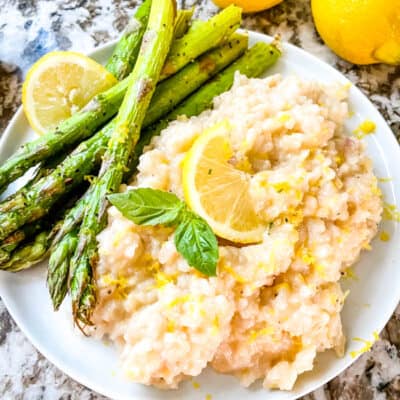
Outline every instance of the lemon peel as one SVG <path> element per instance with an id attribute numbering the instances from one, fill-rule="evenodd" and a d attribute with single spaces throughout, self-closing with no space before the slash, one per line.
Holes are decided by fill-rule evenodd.
<path id="1" fill-rule="evenodd" d="M 343 271 L 342 276 L 343 279 L 358 281 L 358 277 L 355 272 L 353 268 L 352 267 L 348 267 Z"/>
<path id="2" fill-rule="evenodd" d="M 385 202 L 383 206 L 383 219 L 386 220 L 392 220 L 390 221 L 400 222 L 400 212 L 397 207 L 396 205 L 388 203 Z"/>
<path id="3" fill-rule="evenodd" d="M 250 330 L 249 341 L 249 343 L 253 343 L 260 337 L 264 336 L 268 336 L 272 335 L 275 331 L 275 330 L 272 326 L 268 326 L 268 327 L 257 330 Z"/>
<path id="4" fill-rule="evenodd" d="M 192 384 L 193 388 L 197 390 L 200 389 L 200 385 L 197 381 L 193 381 Z"/>
<path id="5" fill-rule="evenodd" d="M 379 336 L 378 332 L 374 331 L 372 335 L 373 335 L 373 339 L 372 340 L 368 340 L 357 337 L 355 337 L 351 340 L 363 343 L 364 345 L 361 349 L 353 351 L 349 353 L 352 358 L 355 358 L 360 355 L 366 352 L 370 351 L 374 343 L 378 340 L 379 340 Z"/>
<path id="6" fill-rule="evenodd" d="M 390 240 L 390 234 L 387 232 L 383 230 L 382 232 L 381 230 L 379 237 L 381 241 L 386 242 Z"/>
<path id="7" fill-rule="evenodd" d="M 358 139 L 362 139 L 367 135 L 369 135 L 375 133 L 376 129 L 376 125 L 373 121 L 369 120 L 366 120 L 359 124 L 359 125 L 353 132 L 353 133 Z"/>
<path id="8" fill-rule="evenodd" d="M 121 300 L 126 299 L 128 295 L 127 292 L 128 282 L 126 278 L 126 277 L 119 275 L 115 278 L 109 272 L 109 274 L 102 275 L 101 280 L 104 285 L 110 286 L 114 286 L 114 293 L 117 298 Z"/>

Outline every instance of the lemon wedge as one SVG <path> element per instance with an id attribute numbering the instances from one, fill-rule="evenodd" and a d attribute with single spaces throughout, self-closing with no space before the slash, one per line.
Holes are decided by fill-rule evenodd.
<path id="1" fill-rule="evenodd" d="M 227 138 L 231 128 L 228 122 L 222 122 L 210 128 L 201 134 L 187 154 L 183 163 L 183 173 L 182 178 L 185 199 L 190 208 L 207 221 L 216 235 L 236 243 L 251 243 L 260 242 L 265 228 L 255 212 L 249 192 L 249 183 L 250 175 L 243 171 L 237 169 L 228 162 L 234 154 Z"/>
<path id="2" fill-rule="evenodd" d="M 23 85 L 22 96 L 23 107 L 27 118 L 31 126 L 37 133 L 42 134 L 54 128 L 62 121 L 68 118 L 88 103 L 92 97 L 116 84 L 118 80 L 102 66 L 90 58 L 78 53 L 67 51 L 58 51 L 49 53 L 38 60 L 30 69 Z"/>

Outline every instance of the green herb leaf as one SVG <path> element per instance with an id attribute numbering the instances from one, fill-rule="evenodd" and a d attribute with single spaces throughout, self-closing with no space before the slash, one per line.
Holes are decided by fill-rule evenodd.
<path id="1" fill-rule="evenodd" d="M 177 196 L 168 192 L 147 188 L 140 188 L 108 196 L 109 201 L 127 218 L 139 225 L 157 225 L 176 226 L 174 240 L 177 251 L 184 257 L 188 264 L 208 276 L 215 276 L 219 253 L 217 240 L 212 230 L 206 221 L 194 213 L 188 210 L 184 202 L 180 200 Z"/>
<path id="2" fill-rule="evenodd" d="M 188 264 L 208 276 L 215 276 L 217 263 L 219 256 L 218 244 L 215 236 L 207 222 L 193 213 L 187 211 L 185 218 L 178 226 L 175 232 L 174 240 L 177 250 L 186 260 Z"/>
<path id="3" fill-rule="evenodd" d="M 185 208 L 185 204 L 175 195 L 168 192 L 147 188 L 140 188 L 121 193 L 113 194 L 108 196 L 109 201 L 127 218 L 139 225 L 165 225 L 169 226 L 178 224 L 181 219 L 181 213 Z"/>

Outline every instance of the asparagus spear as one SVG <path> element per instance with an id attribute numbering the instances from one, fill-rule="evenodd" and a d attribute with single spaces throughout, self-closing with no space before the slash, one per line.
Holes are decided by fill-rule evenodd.
<path id="1" fill-rule="evenodd" d="M 175 40 L 180 38 L 186 34 L 189 28 L 194 11 L 194 7 L 189 10 L 179 10 L 176 17 L 175 21 L 174 30 L 174 36 Z"/>
<path id="2" fill-rule="evenodd" d="M 58 309 L 66 295 L 68 288 L 68 282 L 71 258 L 75 252 L 78 242 L 77 230 L 74 229 L 66 234 L 58 243 L 52 252 L 50 256 L 48 269 L 47 282 L 51 299 L 53 304 L 54 310 L 58 310 Z"/>
<path id="3" fill-rule="evenodd" d="M 43 230 L 43 221 L 39 220 L 31 224 L 26 225 L 19 229 L 14 232 L 6 238 L 0 243 L 0 249 L 8 253 L 12 252 L 19 244 L 39 231 Z"/>
<path id="4" fill-rule="evenodd" d="M 135 64 L 140 47 L 141 41 L 147 25 L 151 4 L 151 0 L 145 0 L 137 10 L 137 11 L 129 23 L 122 36 L 116 46 L 111 57 L 106 64 L 106 69 L 114 75 L 119 80 L 121 80 L 128 76 Z M 189 10 L 179 10 L 177 16 L 174 29 L 174 38 L 181 38 L 188 30 L 194 9 Z"/>
<path id="5" fill-rule="evenodd" d="M 136 13 L 129 23 L 122 36 L 116 46 L 111 57 L 106 65 L 106 69 L 114 75 L 119 80 L 121 80 L 128 76 L 132 70 L 136 61 L 143 35 L 146 28 L 150 10 L 151 0 L 145 0 L 138 9 Z M 174 29 L 174 38 L 181 38 L 188 30 L 194 9 L 189 10 L 182 10 L 178 11 Z"/>
<path id="6" fill-rule="evenodd" d="M 33 240 L 22 247 L 17 249 L 12 252 L 10 257 L 8 261 L 1 265 L 1 269 L 12 272 L 17 272 L 29 268 L 34 264 L 43 259 L 47 252 L 49 247 L 48 232 L 44 231 L 36 235 Z"/>
<path id="7" fill-rule="evenodd" d="M 42 136 L 35 140 L 24 145 L 0 167 L 0 192 L 4 190 L 8 184 L 22 175 L 31 167 L 53 155 L 63 152 L 65 148 L 81 141 L 90 136 L 102 125 L 117 113 L 128 86 L 128 79 L 126 78 L 115 86 L 96 96 L 80 111 L 61 123 L 56 130 Z M 174 67 L 164 72 L 164 78 L 170 75 L 228 37 L 233 30 L 240 22 L 240 12 L 228 13 L 223 12 L 217 21 L 219 25 L 214 26 L 208 22 L 197 24 L 199 29 L 190 29 L 188 33 L 179 40 L 179 46 L 174 46 L 175 52 L 168 57 L 167 64 Z M 210 41 L 211 35 L 214 41 Z M 204 29 L 205 25 L 209 29 Z M 179 69 L 174 66 L 179 65 Z"/>
<path id="8" fill-rule="evenodd" d="M 124 169 L 128 162 L 131 153 L 139 137 L 143 121 L 171 43 L 173 32 L 174 12 L 176 4 L 174 0 L 153 0 L 148 24 L 135 68 L 129 77 L 129 86 L 123 102 L 117 116 L 114 130 L 104 156 L 98 180 L 94 183 L 79 233 L 79 241 L 77 250 L 72 261 L 71 293 L 74 318 L 89 324 L 92 311 L 95 304 L 96 294 L 93 279 L 93 273 L 98 257 L 96 236 L 104 228 L 106 221 L 107 195 L 118 190 L 123 178 Z M 90 292 L 84 297 L 85 303 L 80 302 L 85 290 Z"/>
<path id="9" fill-rule="evenodd" d="M 0 250 L 0 264 L 2 264 L 6 262 L 10 259 L 10 253 L 8 251 L 1 249 Z"/>
<path id="10" fill-rule="evenodd" d="M 111 56 L 106 65 L 106 69 L 114 75 L 119 80 L 127 77 L 133 68 L 136 60 L 142 39 L 147 23 L 149 15 L 151 3 L 151 0 L 144 0 L 144 2 L 140 5 L 135 14 L 129 22 L 122 36 L 118 42 Z"/>
<path id="11" fill-rule="evenodd" d="M 223 41 L 227 40 L 232 33 L 239 27 L 241 20 L 241 8 L 231 5 L 204 23 L 196 24 L 195 29 L 190 29 L 186 35 L 180 39 L 176 40 L 173 44 L 166 62 L 161 73 L 160 80 L 163 80 L 178 71 L 189 62 L 212 47 L 219 46 Z M 222 36 L 220 30 L 225 30 Z"/>
<path id="12" fill-rule="evenodd" d="M 45 258 L 52 242 L 54 238 L 61 226 L 61 222 L 68 211 L 82 194 L 82 187 L 70 194 L 69 193 L 68 198 L 63 198 L 52 208 L 51 213 L 44 218 L 29 224 L 25 225 L 13 233 L 0 243 L 0 270 L 4 270 L 17 271 L 28 268 L 41 261 Z M 39 244 L 43 251 L 38 251 Z M 47 235 L 45 240 L 43 234 Z"/>

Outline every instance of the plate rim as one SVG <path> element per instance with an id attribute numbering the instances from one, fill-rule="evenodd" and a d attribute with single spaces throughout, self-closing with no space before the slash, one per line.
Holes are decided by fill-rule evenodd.
<path id="1" fill-rule="evenodd" d="M 14 309 L 6 297 L 3 296 L 0 285 L 0 297 L 9 313 L 18 327 L 33 346 L 40 353 L 57 368 L 75 381 L 98 394 L 106 396 L 112 399 L 117 399 L 112 389 L 108 389 L 106 385 L 99 384 L 83 376 L 65 364 L 44 347 L 31 335 L 29 327 L 15 315 Z M 334 75 L 351 83 L 353 90 L 373 107 L 375 111 L 374 120 L 379 119 L 381 124 L 384 124 L 391 133 L 390 138 L 400 155 L 400 147 L 396 137 L 390 126 L 376 106 L 362 91 L 341 72 L 323 60 L 306 50 L 287 41 L 281 41 L 283 49 L 287 48 L 292 51 L 301 53 L 302 55 L 311 59 L 313 63 L 329 69 Z M 304 390 L 294 394 L 290 399 L 294 400 L 311 393 L 321 387 L 347 369 L 362 355 L 359 354 L 337 371 L 333 371 L 324 378 Z M 9 122 L 0 139 L 0 155 L 11 136 L 16 122 L 19 118 L 23 117 L 23 109 L 21 104 Z M 114 47 L 118 41 L 118 38 L 96 47 L 86 54 L 90 57 L 94 57 L 98 54 Z M 249 33 L 249 39 L 255 41 L 271 41 L 275 38 L 269 35 L 251 30 L 239 29 L 240 31 Z M 379 332 L 381 332 L 393 314 L 400 300 L 400 285 L 397 296 L 393 296 L 393 303 L 389 309 L 392 310 L 385 315 L 383 326 L 380 327 Z M 117 398 L 120 399 L 127 399 L 125 396 Z M 136 398 L 131 395 L 130 400 Z"/>

